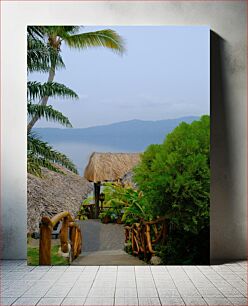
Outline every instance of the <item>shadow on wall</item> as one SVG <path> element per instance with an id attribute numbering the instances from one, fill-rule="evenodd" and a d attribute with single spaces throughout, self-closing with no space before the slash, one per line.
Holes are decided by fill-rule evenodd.
<path id="1" fill-rule="evenodd" d="M 240 234 L 239 226 L 235 221 L 235 205 L 232 194 L 233 191 L 232 186 L 235 179 L 233 166 L 231 162 L 232 158 L 231 153 L 232 152 L 230 134 L 231 136 L 231 128 L 226 101 L 227 97 L 225 88 L 227 87 L 225 76 L 223 72 L 225 63 L 224 62 L 225 47 L 226 43 L 224 39 L 211 30 L 210 35 L 210 104 L 211 126 L 211 175 L 210 198 L 211 205 L 210 210 L 210 258 L 211 264 L 227 262 L 230 257 L 230 245 L 226 246 L 229 234 L 234 242 L 240 241 Z M 233 250 L 233 258 L 238 257 L 234 255 L 239 253 L 243 250 Z"/>

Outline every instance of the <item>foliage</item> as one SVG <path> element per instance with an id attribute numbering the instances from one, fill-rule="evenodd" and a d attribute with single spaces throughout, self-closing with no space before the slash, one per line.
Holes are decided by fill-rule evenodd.
<path id="1" fill-rule="evenodd" d="M 162 145 L 155 147 L 149 147 L 147 151 L 143 155 L 141 164 L 135 170 L 134 178 L 148 200 L 154 212 L 158 215 L 171 214 L 172 221 L 186 231 L 196 233 L 209 223 L 210 159 L 209 153 L 210 140 L 209 136 L 210 130 L 210 121 L 208 116 L 202 116 L 201 119 L 190 124 L 182 123 L 169 134 Z"/>
<path id="2" fill-rule="evenodd" d="M 112 50 L 116 52 L 123 53 L 125 49 L 124 47 L 124 43 L 121 37 L 114 31 L 109 29 L 101 30 L 93 32 L 89 32 L 79 33 L 82 27 L 76 26 L 43 26 L 43 33 L 44 37 L 47 36 L 49 44 L 60 52 L 60 48 L 62 41 L 67 45 L 72 48 L 84 49 L 91 47 L 105 47 Z"/>
<path id="3" fill-rule="evenodd" d="M 204 265 L 209 264 L 210 260 L 210 244 L 209 227 L 207 226 L 196 234 L 184 231 L 176 230 L 178 231 L 171 231 L 168 237 L 166 244 L 162 245 L 158 245 L 156 249 L 156 255 L 159 256 L 164 264 L 183 265 L 189 265 L 193 264 Z"/>
<path id="4" fill-rule="evenodd" d="M 68 98 L 78 98 L 78 96 L 74 91 L 62 84 L 54 82 L 49 82 L 41 84 L 41 83 L 34 81 L 28 81 L 27 84 L 27 99 L 29 100 L 40 99 L 45 96 L 59 97 Z"/>
<path id="5" fill-rule="evenodd" d="M 122 220 L 125 224 L 130 225 L 134 223 L 138 222 L 142 219 L 145 220 L 149 220 L 151 219 L 151 215 L 147 208 L 145 200 L 142 196 L 142 193 L 134 190 L 133 191 L 130 195 L 131 195 L 129 205 L 124 208 L 124 213 L 122 217 Z"/>
<path id="6" fill-rule="evenodd" d="M 124 44 L 122 39 L 115 31 L 109 30 L 104 30 L 87 33 L 80 33 L 81 27 L 75 26 L 27 26 L 27 68 L 28 74 L 35 71 L 42 72 L 46 72 L 49 74 L 48 81 L 42 84 L 38 82 L 27 81 L 28 114 L 30 119 L 27 127 L 28 135 L 28 172 L 41 177 L 41 167 L 45 167 L 53 171 L 62 172 L 52 163 L 57 163 L 77 173 L 75 165 L 64 155 L 56 151 L 50 146 L 31 133 L 31 130 L 35 123 L 41 118 L 58 122 L 68 127 L 72 127 L 69 119 L 60 112 L 55 110 L 51 107 L 47 106 L 48 97 L 78 98 L 77 94 L 72 90 L 64 85 L 54 82 L 55 71 L 59 68 L 66 68 L 61 55 L 61 45 L 62 41 L 72 48 L 83 49 L 91 47 L 105 47 L 121 54 L 124 52 Z M 38 99 L 38 104 L 32 103 Z"/>
<path id="7" fill-rule="evenodd" d="M 141 218 L 146 220 L 149 219 L 150 215 L 145 205 L 145 202 L 142 196 L 142 192 L 136 190 L 129 186 L 124 186 L 119 183 L 105 183 L 104 191 L 105 197 L 105 205 L 111 207 L 108 213 L 110 216 L 112 212 L 112 219 L 115 214 L 116 219 L 121 218 L 123 223 L 127 224 L 131 224 L 135 222 L 138 222 Z"/>
<path id="8" fill-rule="evenodd" d="M 115 31 L 108 29 L 91 32 L 79 33 L 82 27 L 76 26 L 31 26 L 27 28 L 28 52 L 28 56 L 27 60 L 28 64 L 28 72 L 37 71 L 49 73 L 48 78 L 48 82 L 41 86 L 46 87 L 49 83 L 53 83 L 56 69 L 61 67 L 65 67 L 61 54 L 61 46 L 62 42 L 71 48 L 80 49 L 85 49 L 91 47 L 104 47 L 120 54 L 124 53 L 124 43 L 121 37 Z M 28 124 L 28 132 L 31 130 L 39 118 L 35 115 Z M 40 95 L 42 105 L 47 105 L 49 95 L 46 94 L 42 95 L 42 91 Z M 65 95 L 71 96 L 67 87 L 67 92 Z M 33 84 L 38 88 L 37 84 Z M 39 89 L 40 92 L 43 87 Z"/>
<path id="9" fill-rule="evenodd" d="M 30 265 L 34 266 L 39 265 L 39 247 L 32 246 L 28 246 L 27 251 L 27 264 Z M 59 245 L 53 245 L 51 248 L 51 261 L 52 265 L 67 265 L 69 264 L 68 259 L 58 255 Z"/>
<path id="10" fill-rule="evenodd" d="M 200 253 L 204 253 L 197 245 L 191 245 L 190 240 L 196 242 L 196 237 L 205 231 L 208 232 L 209 226 L 210 160 L 210 120 L 209 116 L 202 116 L 201 119 L 190 124 L 182 123 L 171 133 L 167 136 L 163 144 L 149 147 L 143 154 L 141 162 L 134 171 L 134 179 L 143 193 L 152 212 L 154 217 L 159 216 L 169 215 L 173 230 L 172 229 L 169 236 L 174 238 L 169 240 L 164 250 L 164 256 L 165 264 L 168 256 L 180 261 L 184 244 L 194 253 L 194 251 L 199 254 L 192 257 L 197 258 Z M 176 239 L 174 236 L 175 233 L 181 233 L 176 236 L 181 238 Z M 205 257 L 208 252 L 205 248 Z M 185 255 L 185 260 L 190 258 Z M 207 239 L 205 236 L 199 239 Z"/>
<path id="11" fill-rule="evenodd" d="M 129 254 L 132 255 L 133 255 L 132 244 L 132 243 L 129 239 L 124 245 L 124 251 Z"/>
<path id="12" fill-rule="evenodd" d="M 52 121 L 57 122 L 67 127 L 72 127 L 71 123 L 70 123 L 69 119 L 60 112 L 54 109 L 53 108 L 52 106 L 28 103 L 27 106 L 28 115 L 31 116 L 37 116 L 40 118 L 44 118 L 48 121 Z"/>
<path id="13" fill-rule="evenodd" d="M 80 206 L 79 212 L 78 210 L 77 216 L 79 219 L 80 220 L 86 220 L 88 219 L 87 214 L 86 208 L 85 208 L 83 204 Z"/>
<path id="14" fill-rule="evenodd" d="M 105 210 L 99 214 L 99 218 L 103 221 L 101 222 L 104 222 L 106 217 L 108 217 L 109 221 L 110 222 L 114 222 L 118 219 L 118 215 L 116 210 L 114 208 L 110 208 L 106 210 Z"/>
<path id="15" fill-rule="evenodd" d="M 28 137 L 28 144 L 27 148 L 28 158 L 28 172 L 37 176 L 41 177 L 41 167 L 45 167 L 54 172 L 64 173 L 58 169 L 54 164 L 58 164 L 63 166 L 75 173 L 78 173 L 76 168 L 72 162 L 63 154 L 55 150 L 47 143 L 41 140 L 33 133 L 29 133 L 27 137 Z"/>
<path id="16" fill-rule="evenodd" d="M 86 205 L 90 204 L 94 202 L 94 197 L 92 196 L 88 196 L 87 198 L 83 200 L 83 206 L 85 204 Z"/>
<path id="17" fill-rule="evenodd" d="M 45 96 L 53 96 L 77 98 L 76 93 L 62 84 L 51 82 L 42 84 L 38 82 L 29 82 L 27 84 L 27 96 L 28 100 L 27 107 L 28 116 L 33 118 L 36 117 L 37 119 L 44 118 L 47 120 L 57 122 L 67 127 L 72 127 L 69 119 L 60 112 L 54 109 L 50 106 L 39 104 L 33 104 L 31 100 L 40 99 Z M 28 132 L 27 139 L 28 143 L 27 148 L 27 172 L 40 177 L 42 176 L 41 169 L 43 167 L 59 173 L 64 173 L 54 164 L 59 164 L 76 173 L 78 172 L 74 164 L 63 154 L 55 150 L 47 143 L 38 138 L 34 133 Z M 45 72 L 49 71 L 54 54 L 42 40 L 42 36 L 41 27 L 30 27 L 28 30 L 28 54 L 27 58 L 28 66 L 28 72 L 37 71 Z M 57 60 L 59 60 L 61 65 L 63 65 L 58 56 Z"/>
<path id="18" fill-rule="evenodd" d="M 54 63 L 56 68 L 56 69 L 61 68 L 65 68 L 65 65 L 61 57 L 54 48 L 46 44 L 44 40 L 42 40 L 39 38 L 28 35 L 27 40 L 27 69 L 29 73 L 36 71 L 46 73 L 44 72 L 49 72 L 52 63 Z"/>
<path id="19" fill-rule="evenodd" d="M 113 221 L 116 219 L 121 218 L 123 211 L 124 206 L 128 204 L 125 200 L 125 195 L 126 189 L 122 187 L 121 183 L 115 182 L 117 183 L 105 183 L 103 192 L 105 195 L 104 206 L 111 207 L 111 208 L 104 212 L 103 212 L 101 216 L 105 214 L 109 216 L 110 216 Z"/>
<path id="20" fill-rule="evenodd" d="M 37 39 L 37 40 L 42 38 L 43 36 L 44 31 L 43 30 L 43 26 L 28 26 L 27 29 L 27 33 L 28 37 L 32 37 L 33 39 Z"/>

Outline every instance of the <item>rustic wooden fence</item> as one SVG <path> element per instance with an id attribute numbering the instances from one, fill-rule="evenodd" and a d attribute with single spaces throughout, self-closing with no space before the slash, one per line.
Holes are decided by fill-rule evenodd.
<path id="1" fill-rule="evenodd" d="M 145 258 L 150 257 L 155 254 L 154 247 L 158 242 L 165 243 L 168 233 L 168 218 L 158 218 L 157 220 L 151 221 L 147 221 L 141 220 L 140 223 L 135 223 L 130 226 L 125 226 L 125 242 L 131 241 L 131 245 L 133 254 L 138 255 L 142 254 Z"/>
<path id="2" fill-rule="evenodd" d="M 40 227 L 39 255 L 39 265 L 51 265 L 51 245 L 52 231 L 54 227 L 58 222 L 62 221 L 62 225 L 60 233 L 60 238 L 61 250 L 63 253 L 67 253 L 70 251 L 70 259 L 71 261 L 78 257 L 81 252 L 82 242 L 82 237 L 81 232 L 79 226 L 75 222 L 69 212 L 62 212 L 50 218 L 46 216 L 42 216 Z M 69 244 L 70 242 L 71 250 L 69 249 Z"/>

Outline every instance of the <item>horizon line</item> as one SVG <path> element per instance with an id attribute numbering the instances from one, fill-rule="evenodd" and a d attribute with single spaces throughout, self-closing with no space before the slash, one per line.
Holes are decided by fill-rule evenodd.
<path id="1" fill-rule="evenodd" d="M 204 115 L 206 115 L 211 116 L 208 114 L 202 114 L 200 115 L 192 115 L 177 117 L 165 119 L 154 120 L 150 120 L 136 119 L 138 118 L 128 120 L 120 121 L 104 124 L 94 125 L 86 127 L 71 127 L 73 128 L 67 127 L 34 127 L 34 129 L 86 129 L 90 128 L 97 127 L 107 126 L 120 123 L 124 123 L 134 121 L 151 122 L 156 122 L 170 120 L 174 120 L 186 118 L 193 117 L 198 117 L 198 118 Z"/>

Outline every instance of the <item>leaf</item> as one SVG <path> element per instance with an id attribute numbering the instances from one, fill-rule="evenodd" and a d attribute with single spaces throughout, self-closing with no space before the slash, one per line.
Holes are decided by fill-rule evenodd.
<path id="1" fill-rule="evenodd" d="M 74 91 L 62 84 L 54 82 L 49 82 L 41 84 L 40 82 L 32 81 L 28 81 L 27 84 L 27 99 L 29 100 L 40 99 L 46 96 L 69 98 L 78 98 L 78 96 Z"/>
<path id="2" fill-rule="evenodd" d="M 72 127 L 71 123 L 70 123 L 69 119 L 60 112 L 56 110 L 51 106 L 36 104 L 28 103 L 27 107 L 28 115 L 34 117 L 34 116 L 38 116 L 39 120 L 40 118 L 44 118 L 48 121 L 52 121 L 57 122 L 67 127 Z"/>
<path id="3" fill-rule="evenodd" d="M 48 143 L 41 140 L 35 135 L 35 134 L 31 133 L 28 136 L 28 144 L 27 148 L 28 152 L 28 171 L 32 171 L 33 168 L 37 173 L 37 169 L 42 166 L 47 168 L 53 171 L 60 172 L 61 172 L 59 169 L 55 170 L 56 167 L 51 164 L 54 163 L 63 166 L 73 172 L 77 174 L 78 172 L 75 165 L 72 162 L 72 161 L 63 154 L 53 149 Z"/>
<path id="4" fill-rule="evenodd" d="M 65 68 L 65 66 L 61 56 L 56 50 L 43 42 L 43 41 L 35 39 L 31 37 L 28 37 L 27 44 L 27 64 L 28 72 L 32 72 L 36 71 L 41 72 L 48 72 L 50 69 L 52 65 L 56 68 Z"/>
<path id="5" fill-rule="evenodd" d="M 62 38 L 69 47 L 74 48 L 83 49 L 81 48 L 98 47 L 105 47 L 121 54 L 125 51 L 124 42 L 120 35 L 115 32 L 115 31 L 108 29 L 104 30 L 102 30 L 93 32 L 81 33 L 82 34 L 69 35 L 65 33 Z"/>

